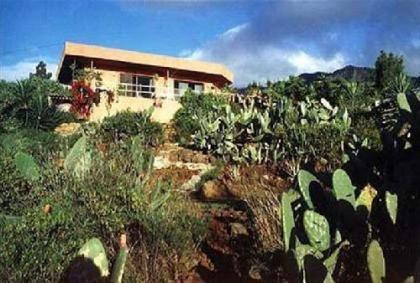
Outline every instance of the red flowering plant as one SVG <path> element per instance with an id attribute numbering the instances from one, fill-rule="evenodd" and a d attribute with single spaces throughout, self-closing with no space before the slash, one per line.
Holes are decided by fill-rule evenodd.
<path id="1" fill-rule="evenodd" d="M 98 104 L 97 95 L 91 88 L 90 86 L 83 81 L 73 81 L 72 86 L 72 94 L 73 98 L 72 105 L 70 110 L 78 115 L 81 119 L 88 119 L 90 115 L 93 103 Z"/>

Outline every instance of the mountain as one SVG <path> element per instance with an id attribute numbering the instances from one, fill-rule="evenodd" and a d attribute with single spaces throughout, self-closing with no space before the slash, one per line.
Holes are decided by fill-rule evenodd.
<path id="1" fill-rule="evenodd" d="M 304 73 L 298 76 L 303 79 L 308 83 L 312 83 L 317 80 L 318 80 L 322 77 L 338 78 L 342 78 L 348 80 L 352 80 L 362 82 L 370 81 L 374 81 L 374 68 L 354 66 L 352 65 L 348 65 L 341 69 L 339 69 L 331 73 L 322 72 L 308 73 Z M 411 77 L 412 85 L 416 87 L 420 87 L 420 76 L 418 77 Z"/>
<path id="2" fill-rule="evenodd" d="M 331 73 L 322 72 L 310 73 L 304 73 L 298 76 L 306 81 L 306 82 L 311 83 L 321 78 L 322 76 L 334 78 L 342 78 L 348 80 L 363 81 L 374 80 L 374 70 L 373 68 L 353 66 L 354 65 L 348 65 L 341 69 L 339 69 Z"/>

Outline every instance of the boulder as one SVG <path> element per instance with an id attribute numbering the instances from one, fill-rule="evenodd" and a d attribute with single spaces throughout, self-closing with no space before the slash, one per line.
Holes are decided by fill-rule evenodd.
<path id="1" fill-rule="evenodd" d="M 210 180 L 210 181 L 205 182 L 201 190 L 202 196 L 205 200 L 220 200 L 225 199 L 229 196 L 228 195 L 224 187 L 222 186 L 218 186 L 215 181 Z"/>
<path id="2" fill-rule="evenodd" d="M 236 238 L 240 236 L 248 236 L 249 234 L 246 227 L 243 224 L 239 223 L 230 223 L 230 233 L 231 237 Z"/>

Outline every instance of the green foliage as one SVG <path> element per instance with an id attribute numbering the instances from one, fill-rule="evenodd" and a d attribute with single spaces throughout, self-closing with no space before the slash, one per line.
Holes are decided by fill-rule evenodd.
<path id="1" fill-rule="evenodd" d="M 378 242 L 374 239 L 369 245 L 367 255 L 367 261 L 370 274 L 371 281 L 374 283 L 380 283 L 384 281 L 386 273 L 385 270 L 385 261 L 382 249 Z"/>
<path id="2" fill-rule="evenodd" d="M 28 281 L 45 282 L 59 282 L 70 263 L 85 240 L 91 237 L 96 237 L 109 246 L 117 240 L 113 237 L 124 231 L 129 238 L 137 239 L 141 238 L 141 246 L 134 249 L 131 257 L 127 259 L 126 276 L 136 281 L 144 281 L 152 270 L 132 267 L 151 256 L 169 261 L 175 257 L 180 258 L 180 266 L 187 264 L 189 259 L 202 239 L 206 230 L 206 224 L 196 213 L 190 203 L 186 203 L 182 196 L 172 193 L 172 188 L 167 184 L 158 183 L 154 185 L 147 185 L 149 173 L 145 171 L 139 171 L 134 159 L 147 158 L 148 154 L 131 156 L 131 142 L 112 144 L 107 155 L 93 151 L 91 165 L 83 178 L 75 178 L 70 174 L 54 167 L 43 167 L 39 189 L 22 178 L 15 168 L 13 154 L 6 158 L 0 158 L 1 204 L 1 213 L 8 215 L 5 219 L 15 216 L 23 216 L 15 221 L 3 220 L 0 226 L 0 266 L 0 281 L 24 282 Z M 114 261 L 117 255 L 115 250 L 110 250 L 109 258 Z M 158 278 L 171 278 L 170 274 L 161 272 Z M 43 212 L 43 207 L 47 204 L 51 206 L 51 212 Z M 136 160 L 141 163 L 148 162 Z"/>
<path id="3" fill-rule="evenodd" d="M 114 142 L 138 135 L 140 135 L 145 144 L 154 146 L 160 144 L 163 138 L 163 128 L 161 124 L 151 120 L 151 115 L 153 111 L 153 107 L 148 110 L 141 112 L 122 111 L 113 116 L 104 118 L 99 127 L 98 134 L 100 139 L 105 142 Z"/>
<path id="4" fill-rule="evenodd" d="M 392 53 L 387 53 L 381 50 L 380 54 L 376 60 L 375 65 L 375 83 L 377 88 L 381 91 L 385 90 L 390 87 L 390 84 L 394 78 L 400 74 L 404 72 L 404 67 L 403 58 Z"/>
<path id="5" fill-rule="evenodd" d="M 27 207 L 34 204 L 37 200 L 34 197 L 33 193 L 35 189 L 35 184 L 18 172 L 15 165 L 15 160 L 14 156 L 0 149 L 0 198 L 0 213 L 11 215 L 19 215 L 23 214 Z"/>
<path id="6" fill-rule="evenodd" d="M 176 113 L 173 119 L 173 123 L 175 130 L 175 138 L 178 142 L 182 144 L 186 144 L 191 141 L 191 137 L 199 128 L 199 122 L 193 117 L 203 117 L 207 116 L 209 112 L 212 112 L 220 106 L 226 104 L 226 99 L 220 95 L 208 94 L 197 94 L 190 91 L 187 91 L 181 98 L 180 102 L 182 106 Z"/>
<path id="7" fill-rule="evenodd" d="M 351 122 L 347 112 L 331 106 L 329 102 L 323 98 L 319 101 L 307 99 L 300 101 L 296 107 L 291 99 L 284 97 L 271 107 L 262 109 L 256 107 L 254 102 L 242 105 L 239 111 L 233 111 L 229 104 L 220 107 L 206 116 L 195 117 L 200 127 L 194 135 L 194 144 L 196 148 L 221 156 L 226 160 L 237 162 L 245 162 L 256 163 L 271 162 L 275 163 L 282 158 L 296 160 L 296 164 L 322 159 L 335 154 L 333 160 L 339 160 L 339 154 L 341 142 L 349 129 Z"/>
<path id="8" fill-rule="evenodd" d="M 41 61 L 40 61 L 36 67 L 35 73 L 30 73 L 29 76 L 30 78 L 34 77 L 38 77 L 44 79 L 51 79 L 52 75 L 52 73 L 50 72 L 47 73 L 47 67 L 46 69 L 47 64 L 45 62 Z"/>
<path id="9" fill-rule="evenodd" d="M 74 121 L 74 116 L 58 111 L 55 106 L 49 105 L 48 98 L 49 93 L 62 94 L 68 93 L 60 84 L 54 81 L 36 76 L 33 76 L 32 78 L 19 81 L 0 84 L 0 131 L 9 131 L 10 129 L 23 127 L 36 129 L 49 130 L 54 128 L 61 123 Z M 11 127 L 11 123 L 16 124 Z"/>
<path id="10" fill-rule="evenodd" d="M 30 181 L 37 181 L 40 177 L 39 167 L 38 166 L 31 155 L 26 154 L 22 152 L 18 152 L 15 156 L 15 165 L 17 169 L 24 178 Z"/>
<path id="11" fill-rule="evenodd" d="M 312 247 L 313 247 L 322 252 L 326 250 L 330 247 L 330 234 L 328 220 L 323 216 L 315 212 L 310 210 L 306 210 L 304 214 L 303 222 L 306 234 Z"/>

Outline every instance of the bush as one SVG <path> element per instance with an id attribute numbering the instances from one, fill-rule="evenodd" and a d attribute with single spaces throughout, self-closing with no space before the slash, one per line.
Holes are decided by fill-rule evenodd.
<path id="1" fill-rule="evenodd" d="M 54 81 L 33 76 L 31 79 L 27 79 L 15 82 L 6 82 L 2 81 L 0 85 L 0 132 L 6 132 L 11 129 L 15 129 L 21 127 L 48 130 L 52 129 L 64 122 L 71 122 L 76 119 L 73 115 L 59 111 L 55 106 L 49 105 L 48 96 L 51 93 L 66 94 L 67 92 L 60 84 Z"/>
<path id="2" fill-rule="evenodd" d="M 141 135 L 145 144 L 155 146 L 159 144 L 163 141 L 163 128 L 161 124 L 157 122 L 152 122 L 151 117 L 152 109 L 144 112 L 134 112 L 126 111 L 120 112 L 113 116 L 105 118 L 99 126 L 99 137 L 105 142 L 114 142 L 138 135 Z"/>
<path id="3" fill-rule="evenodd" d="M 181 98 L 182 108 L 177 111 L 173 119 L 174 126 L 175 130 L 175 137 L 176 141 L 182 144 L 188 144 L 191 140 L 191 136 L 198 130 L 200 126 L 196 119 L 192 118 L 195 116 L 198 117 L 207 116 L 208 112 L 214 111 L 222 105 L 227 103 L 226 99 L 222 96 L 209 93 L 210 94 L 198 94 L 188 91 Z"/>
<path id="4" fill-rule="evenodd" d="M 158 281 L 173 280 L 178 272 L 189 270 L 192 257 L 206 229 L 206 223 L 198 217 L 197 212 L 179 196 L 172 192 L 172 188 L 167 184 L 145 185 L 148 174 L 145 164 L 152 164 L 151 154 L 133 154 L 133 151 L 144 150 L 128 142 L 111 144 L 107 154 L 97 152 L 93 154 L 92 164 L 85 178 L 76 178 L 70 172 L 66 173 L 57 168 L 44 168 L 40 186 L 42 190 L 35 192 L 33 201 L 25 199 L 24 195 L 15 196 L 16 204 L 27 207 L 18 219 L 6 219 L 0 216 L 0 266 L 0 280 L 6 282 L 58 282 L 83 243 L 93 236 L 100 238 L 108 250 L 111 262 L 115 259 L 119 233 L 126 232 L 130 249 L 130 255 L 124 277 L 131 281 L 147 281 L 152 277 Z M 48 212 L 42 211 L 47 203 L 52 209 Z M 14 183 L 15 188 L 22 188 L 19 183 Z M 9 207 L 7 212 L 16 209 Z"/>
<path id="5" fill-rule="evenodd" d="M 0 181 L 1 185 L 0 194 L 0 213 L 9 214 L 13 216 L 20 215 L 28 206 L 32 206 L 34 201 L 32 194 L 35 187 L 33 183 L 23 177 L 16 169 L 13 156 L 2 151 L 0 154 Z"/>

